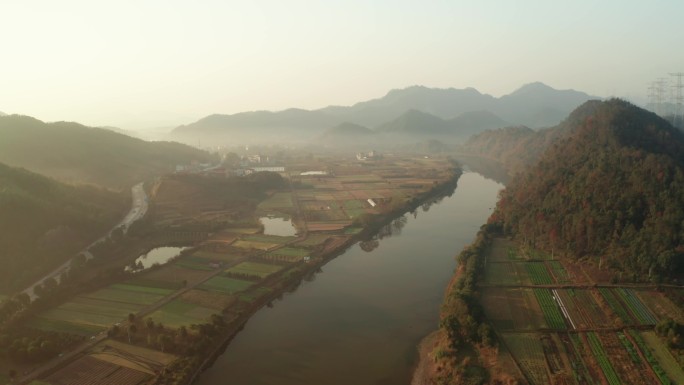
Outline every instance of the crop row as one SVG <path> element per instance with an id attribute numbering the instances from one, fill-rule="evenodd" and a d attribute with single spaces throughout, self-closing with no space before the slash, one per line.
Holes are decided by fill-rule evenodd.
<path id="1" fill-rule="evenodd" d="M 607 302 L 611 308 L 624 322 L 628 324 L 632 324 L 633 322 L 632 318 L 614 295 L 614 294 L 610 289 L 606 288 L 599 288 L 599 291 L 603 297 Z"/>
<path id="2" fill-rule="evenodd" d="M 539 263 L 532 262 L 528 263 L 524 263 L 529 276 L 534 285 L 539 285 L 552 284 L 554 283 L 553 279 L 546 268 L 545 263 Z"/>
<path id="3" fill-rule="evenodd" d="M 639 348 L 643 353 L 646 360 L 652 368 L 658 378 L 663 385 L 667 385 L 672 384 L 668 377 L 666 373 L 652 354 L 650 349 L 637 331 L 633 330 L 628 330 L 629 334 L 634 340 Z"/>
<path id="4" fill-rule="evenodd" d="M 566 325 L 562 314 L 549 290 L 545 289 L 533 289 L 538 302 L 544 314 L 544 317 L 549 327 L 553 329 L 565 329 Z"/>
<path id="5" fill-rule="evenodd" d="M 620 385 L 621 382 L 607 357 L 607 356 L 597 336 L 592 332 L 587 333 L 587 338 L 589 341 L 590 347 L 609 384 L 614 385 Z"/>
<path id="6" fill-rule="evenodd" d="M 620 295 L 622 300 L 628 307 L 631 312 L 635 315 L 639 322 L 643 325 L 653 325 L 657 323 L 657 321 L 655 318 L 647 308 L 635 294 L 631 289 L 620 288 L 616 290 Z"/>
<path id="7" fill-rule="evenodd" d="M 552 260 L 547 262 L 547 264 L 551 269 L 554 276 L 558 283 L 566 283 L 571 282 L 569 276 L 567 272 L 560 262 L 556 260 Z"/>

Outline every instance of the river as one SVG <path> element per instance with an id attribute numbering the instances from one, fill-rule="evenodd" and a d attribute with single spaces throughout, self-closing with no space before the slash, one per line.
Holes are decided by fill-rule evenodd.
<path id="1" fill-rule="evenodd" d="M 392 234 L 372 242 L 354 245 L 344 253 L 323 266 L 321 271 L 269 307 L 262 308 L 247 323 L 245 327 L 231 342 L 212 367 L 202 374 L 197 383 L 203 385 L 233 384 L 240 385 L 321 385 L 410 384 L 412 371 L 417 359 L 417 345 L 422 337 L 437 328 L 439 310 L 444 291 L 456 265 L 454 257 L 473 239 L 480 226 L 485 222 L 495 204 L 498 192 L 503 186 L 476 173 L 468 172 L 461 176 L 454 194 L 429 207 L 419 207 L 414 214 L 409 213 L 392 226 Z"/>

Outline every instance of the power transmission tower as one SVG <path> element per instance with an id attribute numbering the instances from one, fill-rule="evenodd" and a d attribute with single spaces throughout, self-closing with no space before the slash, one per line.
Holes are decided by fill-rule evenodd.
<path id="1" fill-rule="evenodd" d="M 682 82 L 682 78 L 684 77 L 684 72 L 677 72 L 668 74 L 676 79 L 675 83 L 672 87 L 673 93 L 673 103 L 675 110 L 674 109 L 673 125 L 680 127 L 683 122 L 684 124 L 684 112 L 682 107 L 684 100 L 683 92 L 684 86 Z"/>
<path id="2" fill-rule="evenodd" d="M 661 116 L 667 115 L 664 108 L 663 103 L 666 97 L 667 79 L 665 78 L 658 78 L 655 83 L 656 113 Z"/>

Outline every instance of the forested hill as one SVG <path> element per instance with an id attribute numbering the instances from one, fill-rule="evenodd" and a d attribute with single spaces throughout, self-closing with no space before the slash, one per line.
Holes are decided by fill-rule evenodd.
<path id="1" fill-rule="evenodd" d="M 69 182 L 93 183 L 117 189 L 127 189 L 135 183 L 156 175 L 173 171 L 176 164 L 187 164 L 194 160 L 204 162 L 210 159 L 210 154 L 188 146 L 171 142 L 148 142 L 104 129 L 87 127 L 79 124 L 66 122 L 48 123 L 26 116 L 13 115 L 0 117 L 0 162 L 16 167 L 22 167 L 35 172 Z"/>
<path id="2" fill-rule="evenodd" d="M 557 253 L 564 253 L 578 258 L 585 256 L 602 256 L 605 263 L 639 274 L 644 279 L 650 271 L 652 280 L 684 273 L 684 138 L 682 133 L 654 114 L 623 101 L 615 99 L 604 102 L 587 102 L 574 113 L 563 134 L 543 153 L 537 163 L 515 177 L 502 193 L 491 221 L 503 223 L 505 230 L 524 242 Z"/>
<path id="3" fill-rule="evenodd" d="M 536 131 L 525 126 L 513 126 L 492 130 L 488 130 L 473 136 L 465 143 L 462 150 L 465 155 L 471 155 L 499 162 L 501 166 L 511 176 L 524 170 L 535 163 L 548 147 L 557 140 L 565 136 L 592 114 L 595 108 L 599 105 L 599 101 L 591 101 L 583 104 L 577 108 L 557 126 Z"/>
<path id="4" fill-rule="evenodd" d="M 123 216 L 129 205 L 130 195 L 114 193 L 108 190 L 87 186 L 70 186 L 28 171 L 0 164 L 0 235 L 0 262 L 3 266 L 0 270 L 0 292 L 19 288 L 29 280 L 59 265 L 93 240 L 111 229 Z"/>

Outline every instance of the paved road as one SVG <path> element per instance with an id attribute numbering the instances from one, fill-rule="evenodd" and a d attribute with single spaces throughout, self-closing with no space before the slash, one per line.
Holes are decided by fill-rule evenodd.
<path id="1" fill-rule="evenodd" d="M 131 209 L 125 217 L 105 235 L 95 241 L 80 252 L 85 255 L 87 260 L 94 257 L 90 251 L 90 248 L 106 239 L 117 227 L 122 227 L 125 234 L 131 224 L 144 216 L 148 208 L 147 196 L 143 188 L 142 182 L 132 187 L 132 205 Z M 50 273 L 46 275 L 32 284 L 22 292 L 29 295 L 32 300 L 36 298 L 34 288 L 50 278 L 55 278 L 58 282 L 61 274 L 69 270 L 71 266 L 71 260 L 68 260 Z"/>

